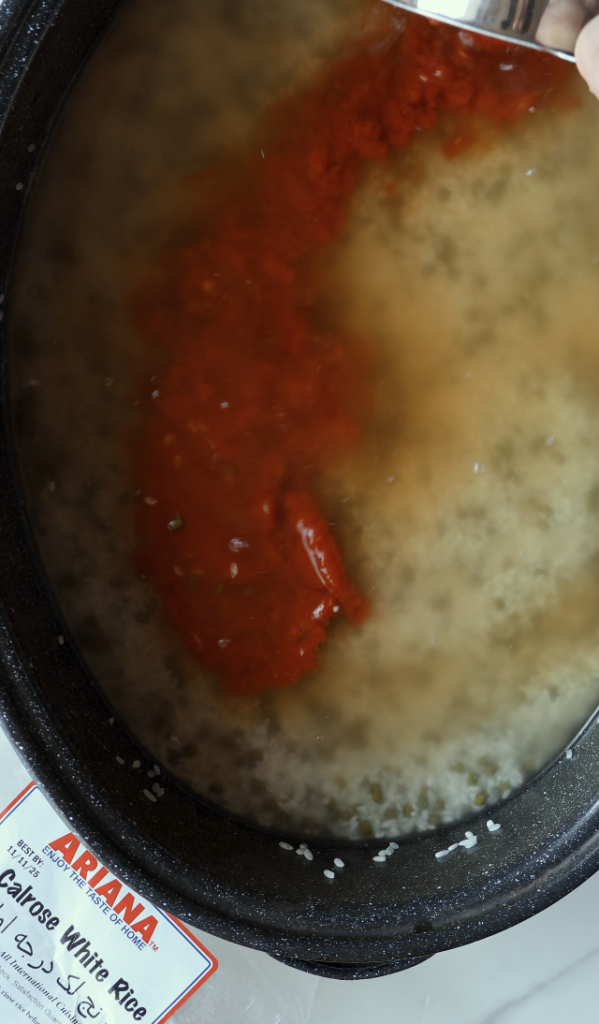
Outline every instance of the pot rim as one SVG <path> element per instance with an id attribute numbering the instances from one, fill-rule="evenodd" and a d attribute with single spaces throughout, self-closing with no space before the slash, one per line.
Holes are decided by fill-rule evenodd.
<path id="1" fill-rule="evenodd" d="M 290 835 L 236 818 L 195 794 L 162 765 L 167 797 L 158 810 L 143 797 L 142 775 L 119 769 L 116 755 L 150 766 L 157 760 L 128 731 L 91 679 L 50 592 L 27 521 L 16 466 L 11 432 L 5 318 L 0 325 L 0 342 L 4 347 L 0 436 L 0 714 L 6 730 L 23 761 L 50 801 L 106 866 L 146 898 L 200 929 L 290 960 L 359 964 L 416 959 L 491 935 L 542 910 L 586 880 L 599 867 L 599 718 L 595 712 L 569 747 L 521 790 L 490 810 L 502 828 L 492 835 L 480 827 L 489 810 L 467 821 L 480 837 L 476 847 L 439 860 L 434 856 L 440 845 L 461 841 L 464 821 L 430 833 L 398 838 L 399 850 L 385 865 L 372 864 L 372 851 L 382 840 L 359 842 L 309 836 L 313 864 L 282 852 L 278 841 Z M 120 4 L 113 0 L 7 0 L 0 7 L 0 195 L 7 197 L 0 207 L 0 280 L 6 294 L 21 216 L 40 152 L 81 65 Z M 334 848 L 342 849 L 347 868 L 332 883 L 322 875 Z M 29 154 L 28 142 L 35 142 L 35 155 Z M 15 182 L 28 183 L 17 192 Z"/>

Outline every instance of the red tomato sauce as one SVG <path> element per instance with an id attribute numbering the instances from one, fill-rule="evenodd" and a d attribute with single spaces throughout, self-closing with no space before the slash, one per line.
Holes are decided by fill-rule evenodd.
<path id="1" fill-rule="evenodd" d="M 263 116 L 250 143 L 231 162 L 235 170 L 214 186 L 212 212 L 186 243 L 164 255 L 162 287 L 146 291 L 136 304 L 135 321 L 146 342 L 168 354 L 168 368 L 157 376 L 145 418 L 137 471 L 142 497 L 137 516 L 139 543 L 135 563 L 160 596 L 166 620 L 201 663 L 216 671 L 226 692 L 256 695 L 269 688 L 290 686 L 315 667 L 330 617 L 340 614 L 356 627 L 368 615 L 368 601 L 347 576 L 338 542 L 312 495 L 315 475 L 351 449 L 359 437 L 368 408 L 369 371 L 356 341 L 322 328 L 317 308 L 324 287 L 323 256 L 338 239 L 346 223 L 352 196 L 366 167 L 407 146 L 416 131 L 434 127 L 442 115 L 455 115 L 441 143 L 450 158 L 474 142 L 481 123 L 511 123 L 556 97 L 555 89 L 572 73 L 566 64 L 548 55 L 475 36 L 378 6 L 376 29 L 364 29 L 307 88 L 274 104 Z"/>

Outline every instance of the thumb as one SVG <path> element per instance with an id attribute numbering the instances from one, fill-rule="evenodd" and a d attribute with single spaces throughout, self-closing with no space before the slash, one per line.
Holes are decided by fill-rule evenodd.
<path id="1" fill-rule="evenodd" d="M 587 23 L 582 29 L 577 39 L 574 53 L 579 71 L 594 95 L 599 99 L 599 15 Z"/>

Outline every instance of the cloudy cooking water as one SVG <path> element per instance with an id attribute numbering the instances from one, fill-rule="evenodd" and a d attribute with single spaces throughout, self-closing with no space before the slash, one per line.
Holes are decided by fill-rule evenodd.
<path id="1" fill-rule="evenodd" d="M 186 177 L 247 136 L 262 106 L 281 91 L 301 84 L 333 50 L 355 11 L 351 4 L 197 4 L 181 0 L 175 18 L 156 0 L 135 0 L 119 15 L 65 108 L 28 211 L 11 305 L 15 392 L 21 458 L 32 514 L 49 574 L 89 664 L 119 711 L 156 756 L 215 800 L 261 821 L 357 836 L 399 834 L 468 815 L 513 790 L 565 744 L 596 705 L 599 694 L 599 646 L 594 616 L 598 593 L 599 509 L 599 363 L 594 332 L 599 303 L 598 114 L 589 99 L 563 113 L 536 113 L 493 145 L 446 161 L 432 135 L 366 178 L 355 197 L 350 224 L 330 264 L 329 317 L 370 342 L 379 368 L 372 425 L 351 455 L 318 480 L 319 497 L 344 547 L 348 572 L 372 598 L 372 615 L 360 630 L 338 623 L 322 650 L 320 671 L 294 688 L 246 700 L 225 697 L 161 624 L 158 600 L 132 567 L 133 519 L 136 497 L 127 461 L 139 424 L 131 390 L 147 364 L 148 395 L 159 389 L 128 319 L 127 296 L 196 200 Z"/>

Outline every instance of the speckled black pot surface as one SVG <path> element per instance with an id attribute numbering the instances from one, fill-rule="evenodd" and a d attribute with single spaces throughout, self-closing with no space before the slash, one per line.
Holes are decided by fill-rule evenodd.
<path id="1" fill-rule="evenodd" d="M 5 727 L 42 790 L 105 864 L 145 897 L 209 933 L 268 952 L 284 962 L 324 976 L 349 979 L 379 976 L 409 967 L 434 953 L 496 933 L 543 909 L 584 881 L 599 865 L 599 724 L 594 716 L 569 749 L 531 783 L 492 813 L 500 829 L 489 833 L 485 816 L 440 832 L 401 841 L 393 856 L 383 863 L 372 861 L 379 844 L 310 839 L 311 862 L 279 847 L 280 836 L 235 819 L 196 796 L 162 769 L 165 796 L 155 805 L 143 797 L 144 777 L 154 761 L 127 732 L 94 684 L 60 618 L 36 556 L 13 463 L 6 360 L 3 355 L 0 466 L 0 710 Z M 83 62 L 116 8 L 115 0 L 5 0 L 0 7 L 0 290 L 9 296 L 1 331 L 10 317 L 10 271 L 22 211 L 51 122 Z M 439 859 L 434 853 L 463 839 L 465 826 L 477 836 L 477 844 Z M 322 873 L 340 855 L 346 865 L 332 881 Z M 117 755 L 128 765 L 139 759 L 142 770 L 122 770 Z"/>

